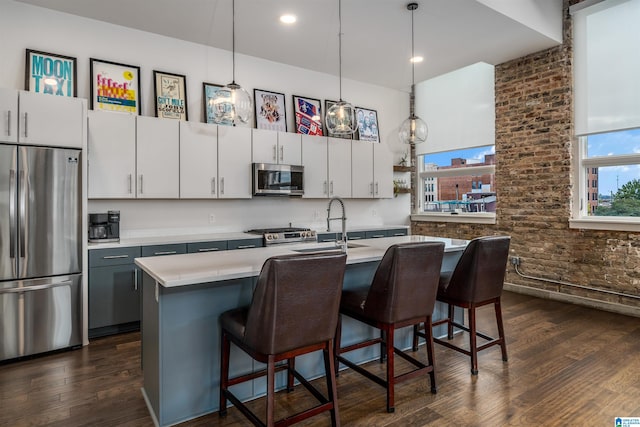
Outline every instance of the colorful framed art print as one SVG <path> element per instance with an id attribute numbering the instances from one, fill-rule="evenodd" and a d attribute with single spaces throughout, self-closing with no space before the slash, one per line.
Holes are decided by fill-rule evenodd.
<path id="1" fill-rule="evenodd" d="M 380 142 L 378 125 L 377 114 L 376 110 L 374 110 L 357 107 L 355 109 L 356 115 L 356 119 L 358 123 L 358 129 L 356 133 L 356 140 L 378 143 Z"/>
<path id="2" fill-rule="evenodd" d="M 310 135 L 320 136 L 324 135 L 323 131 L 321 101 L 317 99 L 293 95 L 294 112 L 295 116 L 296 133 Z"/>
<path id="3" fill-rule="evenodd" d="M 66 97 L 75 97 L 77 94 L 77 58 L 28 49 L 27 48 L 26 53 L 25 78 L 25 90 L 32 92 L 56 95 Z"/>
<path id="4" fill-rule="evenodd" d="M 213 102 L 217 94 L 218 90 L 223 89 L 224 85 L 221 85 L 203 82 L 203 100 L 204 122 L 210 124 L 233 125 L 233 122 L 224 118 L 224 114 L 220 114 Z M 220 117 L 223 117 L 221 120 Z"/>
<path id="5" fill-rule="evenodd" d="M 255 128 L 287 132 L 287 126 L 285 100 L 284 94 L 258 89 L 254 89 L 254 97 L 256 124 Z"/>
<path id="6" fill-rule="evenodd" d="M 140 78 L 140 67 L 92 58 L 90 58 L 90 74 L 91 78 L 90 85 L 91 89 L 90 108 L 94 110 L 120 112 L 141 115 Z"/>
<path id="7" fill-rule="evenodd" d="M 154 87 L 155 109 L 156 117 L 162 118 L 182 120 L 187 121 L 188 119 L 187 103 L 186 80 L 186 76 L 154 70 L 153 72 L 154 78 Z"/>

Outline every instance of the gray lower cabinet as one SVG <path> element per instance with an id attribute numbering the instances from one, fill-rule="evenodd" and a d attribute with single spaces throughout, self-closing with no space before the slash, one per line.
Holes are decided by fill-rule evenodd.
<path id="1" fill-rule="evenodd" d="M 338 233 L 334 232 L 328 232 L 326 233 L 318 233 L 317 236 L 317 241 L 320 242 L 332 242 L 337 240 Z"/>
<path id="2" fill-rule="evenodd" d="M 187 253 L 187 243 L 182 243 L 180 244 L 171 244 L 157 245 L 143 246 L 141 250 L 141 257 L 160 256 L 180 254 L 184 254 Z"/>
<path id="3" fill-rule="evenodd" d="M 228 248 L 228 241 L 210 241 L 206 242 L 187 243 L 187 253 L 209 252 L 227 250 Z"/>
<path id="4" fill-rule="evenodd" d="M 133 260 L 140 255 L 140 247 L 94 250 L 89 252 L 89 287 L 88 291 L 89 317 L 89 338 L 94 338 L 111 334 L 139 329 L 140 315 L 140 298 L 138 276 L 138 270 Z"/>
<path id="5" fill-rule="evenodd" d="M 400 228 L 396 229 L 391 229 L 385 230 L 387 238 L 388 237 L 400 236 L 404 236 L 408 235 L 408 229 L 404 228 Z"/>
<path id="6" fill-rule="evenodd" d="M 263 247 L 263 238 L 257 238 L 253 239 L 229 240 L 228 243 L 228 249 L 230 250 L 241 249 L 245 249 L 259 247 Z"/>
<path id="7" fill-rule="evenodd" d="M 378 238 L 389 237 L 386 230 L 375 230 L 373 231 L 366 231 L 365 234 L 365 238 L 369 239 L 374 238 Z"/>

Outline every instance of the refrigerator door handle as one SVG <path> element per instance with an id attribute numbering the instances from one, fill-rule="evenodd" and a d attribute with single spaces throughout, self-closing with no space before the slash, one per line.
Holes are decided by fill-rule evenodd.
<path id="1" fill-rule="evenodd" d="M 7 137 L 10 137 L 11 135 L 11 110 L 8 110 L 7 115 Z"/>
<path id="2" fill-rule="evenodd" d="M 26 239 L 26 228 L 25 230 L 27 204 L 25 171 L 21 169 L 20 174 L 20 181 L 19 185 L 20 193 L 19 210 L 20 214 L 19 221 L 19 229 L 20 237 L 19 235 L 20 258 L 24 258 L 26 251 L 25 245 Z"/>
<path id="3" fill-rule="evenodd" d="M 15 201 L 16 193 L 16 171 L 12 169 L 9 172 L 10 181 L 9 184 L 9 220 L 11 225 L 10 227 L 10 258 L 15 258 L 16 231 L 15 227 L 16 211 L 16 199 Z M 13 268 L 15 271 L 15 263 L 13 263 Z M 14 277 L 16 276 L 14 270 Z"/>
<path id="4" fill-rule="evenodd" d="M 63 282 L 38 285 L 31 286 L 25 287 L 20 287 L 4 289 L 0 289 L 0 294 L 13 293 L 21 293 L 42 290 L 47 289 L 64 286 L 68 286 L 72 285 L 72 281 L 63 281 Z"/>

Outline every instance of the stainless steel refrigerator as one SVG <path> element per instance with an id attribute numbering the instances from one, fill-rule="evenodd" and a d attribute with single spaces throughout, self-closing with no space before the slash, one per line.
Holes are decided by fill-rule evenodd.
<path id="1" fill-rule="evenodd" d="M 81 150 L 71 149 L 12 145 L 0 143 L 0 361 L 80 345 L 82 341 L 82 277 L 81 236 L 82 232 L 81 211 Z"/>

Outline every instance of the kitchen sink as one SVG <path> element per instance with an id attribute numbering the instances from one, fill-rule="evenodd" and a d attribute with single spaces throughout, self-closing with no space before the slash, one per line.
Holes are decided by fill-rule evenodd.
<path id="1" fill-rule="evenodd" d="M 336 246 L 332 244 L 332 245 L 317 247 L 313 247 L 297 249 L 292 249 L 292 251 L 300 253 L 324 252 L 333 251 L 339 251 L 342 249 Z M 367 245 L 352 243 L 347 243 L 347 247 L 348 249 L 352 248 L 356 248 L 367 247 Z"/>

